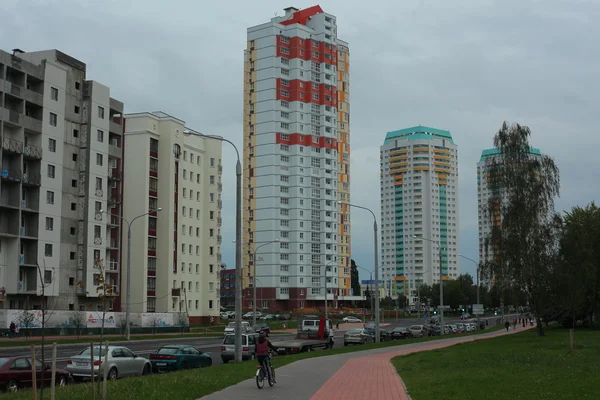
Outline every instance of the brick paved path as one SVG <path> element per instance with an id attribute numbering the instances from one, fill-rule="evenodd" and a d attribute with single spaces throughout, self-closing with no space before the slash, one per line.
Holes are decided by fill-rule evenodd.
<path id="1" fill-rule="evenodd" d="M 277 367 L 277 358 L 273 357 L 273 364 L 276 369 L 278 383 L 273 387 L 266 387 L 261 390 L 257 389 L 254 378 L 242 382 L 202 398 L 202 400 L 227 400 L 239 398 L 246 400 L 366 400 L 403 400 L 408 399 L 401 380 L 389 360 L 399 355 L 451 346 L 455 344 L 490 338 L 507 334 L 505 330 L 471 336 L 456 336 L 431 342 L 409 343 L 391 347 L 314 358 L 297 361 L 280 368 Z M 510 334 L 522 331 L 527 328 L 518 328 L 514 332 L 511 326 Z"/>

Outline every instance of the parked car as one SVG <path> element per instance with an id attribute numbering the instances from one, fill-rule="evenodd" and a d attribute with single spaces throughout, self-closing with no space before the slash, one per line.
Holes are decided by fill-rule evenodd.
<path id="1" fill-rule="evenodd" d="M 273 314 L 268 314 L 264 315 L 259 319 L 264 320 L 275 320 L 276 318 L 277 317 Z"/>
<path id="2" fill-rule="evenodd" d="M 391 338 L 392 340 L 403 339 L 408 339 L 413 338 L 412 333 L 405 327 L 398 327 L 393 329 L 391 333 Z"/>
<path id="3" fill-rule="evenodd" d="M 256 357 L 256 341 L 259 335 L 255 333 L 243 333 L 242 336 L 242 359 L 247 360 L 249 359 L 254 360 Z M 223 363 L 227 363 L 235 358 L 235 335 L 231 334 L 225 336 L 221 346 L 221 356 Z"/>
<path id="4" fill-rule="evenodd" d="M 76 382 L 92 376 L 97 377 L 102 377 L 104 373 L 104 369 L 107 368 L 107 378 L 110 380 L 115 380 L 121 377 L 137 376 L 150 374 L 152 370 L 151 362 L 147 359 L 139 356 L 127 348 L 120 346 L 108 346 L 108 359 L 106 365 L 104 361 L 105 357 L 106 346 L 94 345 L 93 349 L 94 361 L 91 366 L 91 357 L 92 347 L 88 347 L 67 361 L 67 370 Z"/>
<path id="5" fill-rule="evenodd" d="M 429 336 L 441 336 L 442 332 L 441 327 L 436 325 L 437 326 L 431 326 L 429 332 Z"/>
<path id="6" fill-rule="evenodd" d="M 425 336 L 427 333 L 427 329 L 422 325 L 413 325 L 409 327 L 409 330 L 414 338 L 419 338 Z"/>
<path id="7" fill-rule="evenodd" d="M 162 372 L 193 368 L 208 367 L 212 365 L 212 359 L 210 355 L 203 352 L 194 347 L 187 345 L 168 345 L 160 348 L 154 353 L 149 356 L 153 372 Z"/>
<path id="8" fill-rule="evenodd" d="M 264 323 L 258 323 L 252 327 L 252 331 L 258 333 L 261 331 L 264 331 L 266 336 L 269 337 L 270 335 L 270 328 L 268 324 Z"/>
<path id="9" fill-rule="evenodd" d="M 344 336 L 344 346 L 347 346 L 349 344 L 359 344 L 374 343 L 374 337 L 365 329 L 354 329 L 346 332 Z"/>
<path id="10" fill-rule="evenodd" d="M 15 392 L 23 388 L 28 388 L 32 386 L 32 363 L 30 357 L 0 357 L 0 388 L 4 388 L 8 392 Z M 43 378 L 45 387 L 51 386 L 52 374 L 50 365 L 43 365 L 41 361 L 37 359 L 35 360 L 36 368 L 36 382 L 37 380 L 38 389 Z M 70 376 L 69 372 L 63 369 L 56 369 L 55 382 L 56 386 L 64 386 L 68 384 L 70 380 Z"/>
<path id="11" fill-rule="evenodd" d="M 379 333 L 380 338 L 380 342 L 391 341 L 391 336 L 389 332 L 385 329 L 380 327 Z M 370 327 L 368 328 L 364 328 L 374 339 L 375 342 L 376 332 L 375 327 Z"/>
<path id="12" fill-rule="evenodd" d="M 230 322 L 226 327 L 223 332 L 227 335 L 228 334 L 235 333 L 235 329 L 236 323 L 234 322 Z M 252 329 L 249 322 L 245 321 L 242 321 L 242 333 L 250 332 Z"/>
<path id="13" fill-rule="evenodd" d="M 359 319 L 355 317 L 351 316 L 348 316 L 343 318 L 343 322 L 350 323 L 360 323 L 363 322 Z"/>
<path id="14" fill-rule="evenodd" d="M 229 314 L 225 312 L 221 312 L 220 314 L 220 318 L 223 319 L 229 319 Z"/>
<path id="15" fill-rule="evenodd" d="M 289 314 L 279 314 L 277 319 L 282 320 L 289 320 L 291 319 L 291 315 Z"/>
<path id="16" fill-rule="evenodd" d="M 465 324 L 461 323 L 457 323 L 456 325 L 457 329 L 457 333 L 462 333 L 466 332 L 466 328 Z"/>

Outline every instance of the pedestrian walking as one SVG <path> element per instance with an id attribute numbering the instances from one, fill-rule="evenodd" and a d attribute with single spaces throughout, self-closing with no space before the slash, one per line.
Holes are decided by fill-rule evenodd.
<path id="1" fill-rule="evenodd" d="M 14 337 L 15 333 L 16 326 L 14 322 L 11 322 L 10 326 L 9 327 L 9 337 Z"/>
<path id="2" fill-rule="evenodd" d="M 20 329 L 21 328 L 17 325 L 16 324 L 15 331 L 15 336 L 18 337 L 19 337 Z"/>
<path id="3" fill-rule="evenodd" d="M 522 327 L 526 327 L 526 322 L 525 318 L 522 318 L 522 322 L 521 320 L 522 324 Z"/>
<path id="4" fill-rule="evenodd" d="M 505 325 L 506 330 L 508 333 L 510 325 L 509 321 L 507 321 L 506 320 Z"/>
<path id="5" fill-rule="evenodd" d="M 516 317 L 513 321 L 513 330 L 516 330 L 517 321 Z"/>

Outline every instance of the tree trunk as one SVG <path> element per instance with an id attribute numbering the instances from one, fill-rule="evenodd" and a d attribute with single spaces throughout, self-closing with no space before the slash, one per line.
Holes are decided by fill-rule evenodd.
<path id="1" fill-rule="evenodd" d="M 538 336 L 544 336 L 544 330 L 542 322 L 540 317 L 536 317 L 536 322 L 537 326 Z"/>
<path id="2" fill-rule="evenodd" d="M 573 313 L 572 320 L 572 326 L 570 330 L 570 353 L 573 354 L 574 352 L 574 338 L 575 320 L 575 316 Z"/>

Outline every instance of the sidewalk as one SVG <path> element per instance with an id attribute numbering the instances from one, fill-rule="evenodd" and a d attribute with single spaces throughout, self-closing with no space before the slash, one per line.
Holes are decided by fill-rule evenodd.
<path id="1" fill-rule="evenodd" d="M 271 399 L 302 400 L 409 400 L 402 382 L 390 361 L 394 357 L 420 351 L 431 350 L 450 346 L 460 343 L 471 342 L 519 332 L 529 328 L 520 328 L 508 332 L 504 330 L 486 333 L 476 336 L 455 336 L 430 342 L 407 344 L 384 348 L 334 355 L 302 360 L 277 368 L 277 358 L 273 358 L 273 364 L 276 369 L 278 383 L 273 387 L 266 387 L 261 390 L 257 390 L 254 378 L 247 380 L 216 393 L 203 397 L 202 400 L 227 400 L 237 398 L 248 400 L 267 400 Z"/>

